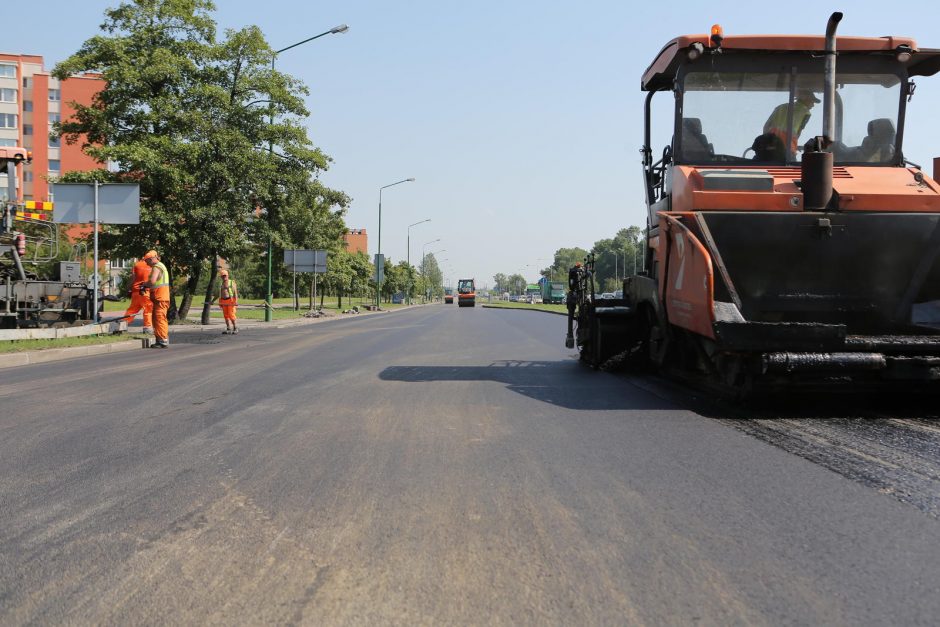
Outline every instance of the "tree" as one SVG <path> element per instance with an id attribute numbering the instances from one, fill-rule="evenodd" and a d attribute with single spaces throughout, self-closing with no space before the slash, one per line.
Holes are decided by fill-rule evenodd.
<path id="1" fill-rule="evenodd" d="M 596 241 L 592 250 L 595 254 L 595 284 L 599 287 L 604 286 L 606 291 L 615 291 L 621 289 L 621 281 L 624 276 L 634 273 L 640 266 L 641 242 L 642 232 L 640 228 L 635 226 L 619 230 L 614 238 Z M 615 286 L 613 290 L 606 289 L 609 284 Z M 612 283 L 607 282 L 612 279 Z"/>
<path id="2" fill-rule="evenodd" d="M 555 252 L 552 265 L 540 271 L 541 275 L 557 281 L 564 281 L 569 271 L 578 261 L 583 263 L 588 251 L 578 247 L 572 248 L 560 248 Z"/>
<path id="3" fill-rule="evenodd" d="M 523 294 L 525 291 L 525 287 L 527 283 L 526 279 L 520 274 L 516 273 L 509 276 L 508 281 L 509 291 L 514 294 Z"/>
<path id="4" fill-rule="evenodd" d="M 502 273 L 498 273 L 493 276 L 494 284 L 494 289 L 499 292 L 505 292 L 509 290 L 509 283 L 507 275 Z"/>
<path id="5" fill-rule="evenodd" d="M 421 271 L 422 281 L 422 294 L 434 298 L 443 295 L 443 274 L 433 253 L 427 253 L 422 261 Z"/>
<path id="6" fill-rule="evenodd" d="M 54 68 L 54 75 L 61 79 L 80 72 L 100 71 L 107 84 L 89 107 L 74 103 L 75 115 L 54 128 L 70 143 L 81 141 L 85 152 L 102 163 L 116 163 L 118 172 L 97 171 L 83 176 L 140 183 L 142 203 L 140 224 L 113 230 L 101 237 L 101 249 L 121 257 L 137 257 L 150 248 L 158 248 L 173 277 L 186 277 L 178 317 L 185 317 L 205 266 L 211 271 L 206 295 L 212 295 L 217 256 L 229 258 L 247 252 L 252 241 L 262 242 L 281 229 L 292 198 L 310 191 L 314 173 L 327 168 L 330 159 L 313 146 L 299 120 L 308 114 L 301 97 L 308 92 L 299 81 L 269 68 L 273 52 L 256 26 L 230 32 L 217 44 L 210 0 L 131 0 L 105 12 L 104 33 L 85 41 L 80 50 Z M 323 192 L 323 202 L 343 203 L 343 198 Z M 262 102 L 268 107 L 251 106 Z"/>

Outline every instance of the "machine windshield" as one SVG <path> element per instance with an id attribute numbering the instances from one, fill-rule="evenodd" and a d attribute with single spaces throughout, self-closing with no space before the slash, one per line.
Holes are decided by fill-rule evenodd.
<path id="1" fill-rule="evenodd" d="M 733 72 L 691 71 L 684 77 L 682 115 L 677 160 L 682 163 L 734 163 L 799 164 L 804 145 L 812 138 L 822 134 L 823 106 L 823 76 L 818 73 L 798 73 L 792 68 L 783 68 L 778 72 Z M 839 73 L 837 77 L 834 158 L 837 163 L 896 164 L 896 142 L 900 102 L 900 78 L 893 74 Z"/>
<path id="2" fill-rule="evenodd" d="M 463 279 L 458 282 L 458 293 L 463 294 L 469 294 L 474 292 L 474 281 L 471 279 Z"/>

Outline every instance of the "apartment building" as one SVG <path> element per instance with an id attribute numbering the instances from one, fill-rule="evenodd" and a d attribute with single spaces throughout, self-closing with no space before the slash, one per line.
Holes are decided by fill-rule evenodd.
<path id="1" fill-rule="evenodd" d="M 48 136 L 54 122 L 70 118 L 74 111 L 71 102 L 90 105 L 95 94 L 104 88 L 105 83 L 99 74 L 89 74 L 72 77 L 61 81 L 52 77 L 44 68 L 42 56 L 37 55 L 0 53 L 0 146 L 22 146 L 33 152 L 33 162 L 18 169 L 17 200 L 51 201 L 48 178 L 66 171 L 95 169 L 100 165 L 82 152 L 80 143 L 70 145 Z M 0 193 L 5 197 L 8 184 L 5 175 L 0 175 Z"/>
<path id="2" fill-rule="evenodd" d="M 343 237 L 347 252 L 354 253 L 360 252 L 368 254 L 368 237 L 365 229 L 348 229 Z"/>

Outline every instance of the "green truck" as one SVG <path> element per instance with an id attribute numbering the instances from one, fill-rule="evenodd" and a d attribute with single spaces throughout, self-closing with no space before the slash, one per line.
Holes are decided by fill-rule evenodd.
<path id="1" fill-rule="evenodd" d="M 545 280 L 541 282 L 541 296 L 543 303 L 562 304 L 565 302 L 565 288 L 564 283 Z"/>

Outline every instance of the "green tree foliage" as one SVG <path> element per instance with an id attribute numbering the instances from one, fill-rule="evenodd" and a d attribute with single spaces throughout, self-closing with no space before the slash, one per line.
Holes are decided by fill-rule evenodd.
<path id="1" fill-rule="evenodd" d="M 508 276 L 508 291 L 512 294 L 523 294 L 525 291 L 525 287 L 527 283 L 526 279 L 520 274 L 516 273 Z"/>
<path id="2" fill-rule="evenodd" d="M 107 85 L 90 106 L 75 105 L 76 114 L 56 127 L 68 143 L 83 142 L 83 150 L 102 163 L 115 163 L 118 171 L 86 173 L 80 176 L 141 183 L 141 224 L 112 230 L 101 237 L 102 250 L 119 257 L 138 257 L 149 248 L 158 248 L 173 277 L 186 277 L 179 314 L 185 316 L 204 267 L 210 269 L 209 291 L 214 285 L 216 256 L 231 258 L 250 252 L 252 241 L 265 243 L 268 235 L 285 244 L 294 223 L 305 221 L 292 213 L 295 198 L 318 199 L 302 206 L 314 213 L 332 205 L 345 206 L 347 197 L 319 186 L 311 175 L 327 168 L 330 159 L 312 145 L 300 120 L 308 114 L 301 97 L 308 92 L 298 80 L 270 69 L 273 52 L 256 26 L 230 31 L 217 43 L 215 23 L 210 14 L 215 6 L 208 0 L 131 0 L 106 11 L 101 34 L 86 41 L 79 51 L 55 67 L 54 75 L 61 79 L 80 72 L 100 71 Z"/>
<path id="3" fill-rule="evenodd" d="M 565 281 L 570 268 L 574 266 L 576 262 L 584 262 L 587 251 L 577 246 L 572 248 L 560 248 L 555 252 L 552 265 L 540 271 L 541 275 L 556 281 Z"/>
<path id="4" fill-rule="evenodd" d="M 600 240 L 595 243 L 593 249 L 595 256 L 595 283 L 599 288 L 603 285 L 603 291 L 615 291 L 621 289 L 623 276 L 632 274 L 642 266 L 642 230 L 635 226 L 619 230 L 614 238 Z"/>
<path id="5" fill-rule="evenodd" d="M 426 296 L 430 295 L 431 299 L 443 296 L 443 274 L 433 253 L 428 253 L 424 258 L 422 262 L 421 271 L 422 280 L 421 285 L 421 294 Z"/>
<path id="6" fill-rule="evenodd" d="M 494 284 L 494 290 L 498 292 L 509 292 L 509 281 L 507 275 L 502 273 L 498 273 L 493 276 Z"/>

